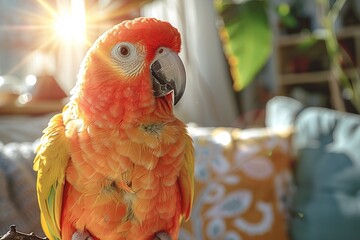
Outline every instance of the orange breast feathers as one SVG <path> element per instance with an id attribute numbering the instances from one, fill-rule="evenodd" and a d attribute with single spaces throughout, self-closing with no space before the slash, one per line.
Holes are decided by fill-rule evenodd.
<path id="1" fill-rule="evenodd" d="M 77 137 L 73 139 L 72 148 L 73 155 L 66 173 L 67 179 L 66 195 L 62 219 L 63 231 L 70 239 L 74 228 L 79 229 L 86 229 L 99 238 L 105 235 L 107 240 L 117 239 L 150 239 L 156 232 L 165 231 L 172 235 L 173 239 L 177 239 L 180 221 L 186 210 L 183 205 L 182 191 L 189 191 L 193 189 L 181 189 L 180 177 L 181 169 L 185 167 L 185 159 L 189 146 L 189 138 L 186 133 L 184 124 L 174 119 L 173 123 L 161 124 L 145 124 L 135 128 L 131 128 L 116 132 L 103 132 L 93 129 L 81 132 Z M 142 238 L 146 235 L 150 238 Z"/>

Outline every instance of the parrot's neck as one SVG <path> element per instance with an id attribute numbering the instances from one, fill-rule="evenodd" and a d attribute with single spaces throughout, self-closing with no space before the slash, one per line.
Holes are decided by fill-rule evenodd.
<path id="1" fill-rule="evenodd" d="M 155 99 L 156 104 L 156 108 L 155 111 L 160 117 L 163 116 L 169 116 L 169 115 L 173 116 L 173 96 L 172 94 L 168 94 L 168 95 L 161 97 Z"/>
<path id="2" fill-rule="evenodd" d="M 114 90 L 113 86 L 107 88 L 103 86 L 100 94 L 89 94 L 90 90 L 73 100 L 78 102 L 77 106 L 78 110 L 77 111 L 84 119 L 85 124 L 96 124 L 104 128 L 109 128 L 118 127 L 123 128 L 132 127 L 148 122 L 159 123 L 170 122 L 174 120 L 173 109 L 173 98 L 172 94 L 167 95 L 159 98 L 155 98 L 151 95 L 142 94 L 140 93 L 134 94 L 134 92 L 127 89 Z"/>

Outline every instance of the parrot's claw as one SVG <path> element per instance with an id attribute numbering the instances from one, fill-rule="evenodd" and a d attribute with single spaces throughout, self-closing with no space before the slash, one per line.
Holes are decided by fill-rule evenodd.
<path id="1" fill-rule="evenodd" d="M 85 232 L 76 231 L 72 236 L 71 240 L 94 240 L 94 239 L 89 232 L 85 231 Z"/>
<path id="2" fill-rule="evenodd" d="M 155 236 L 153 240 L 172 240 L 170 235 L 168 233 L 164 232 L 158 232 Z"/>

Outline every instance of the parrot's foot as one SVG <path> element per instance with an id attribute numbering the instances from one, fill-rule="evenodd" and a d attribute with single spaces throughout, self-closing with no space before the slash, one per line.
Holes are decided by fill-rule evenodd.
<path id="1" fill-rule="evenodd" d="M 158 232 L 155 236 L 153 240 L 172 240 L 170 235 L 168 233 L 164 232 Z"/>
<path id="2" fill-rule="evenodd" d="M 85 231 L 86 232 L 82 232 L 76 231 L 72 236 L 71 240 L 94 240 L 94 239 L 89 232 Z"/>

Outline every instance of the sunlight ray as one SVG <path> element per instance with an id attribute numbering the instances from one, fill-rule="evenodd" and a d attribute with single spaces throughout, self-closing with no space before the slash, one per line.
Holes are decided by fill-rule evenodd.
<path id="1" fill-rule="evenodd" d="M 30 52 L 30 53 L 25 56 L 24 57 L 21 61 L 10 69 L 7 74 L 12 74 L 21 67 L 25 64 L 29 62 L 32 58 L 34 54 L 38 51 L 43 49 L 49 46 L 54 42 L 55 38 L 53 35 L 52 38 L 50 38 L 46 41 L 40 45 L 35 49 Z"/>
<path id="2" fill-rule="evenodd" d="M 37 0 L 37 1 L 40 5 L 41 6 L 49 13 L 51 14 L 54 19 L 58 14 L 46 1 L 42 0 Z"/>
<path id="3" fill-rule="evenodd" d="M 39 12 L 32 12 L 26 9 L 14 9 L 14 10 L 17 14 L 22 16 L 23 17 L 27 19 L 31 22 L 36 22 L 41 23 L 45 25 L 49 25 L 48 23 L 51 18 L 54 18 L 54 15 L 50 14 L 47 12 L 46 11 L 47 15 L 39 14 Z"/>
<path id="4" fill-rule="evenodd" d="M 33 30 L 49 30 L 51 27 L 48 25 L 37 25 L 31 24 L 33 25 L 22 24 L 24 25 L 4 25 L 0 26 L 0 31 L 16 31 Z"/>

